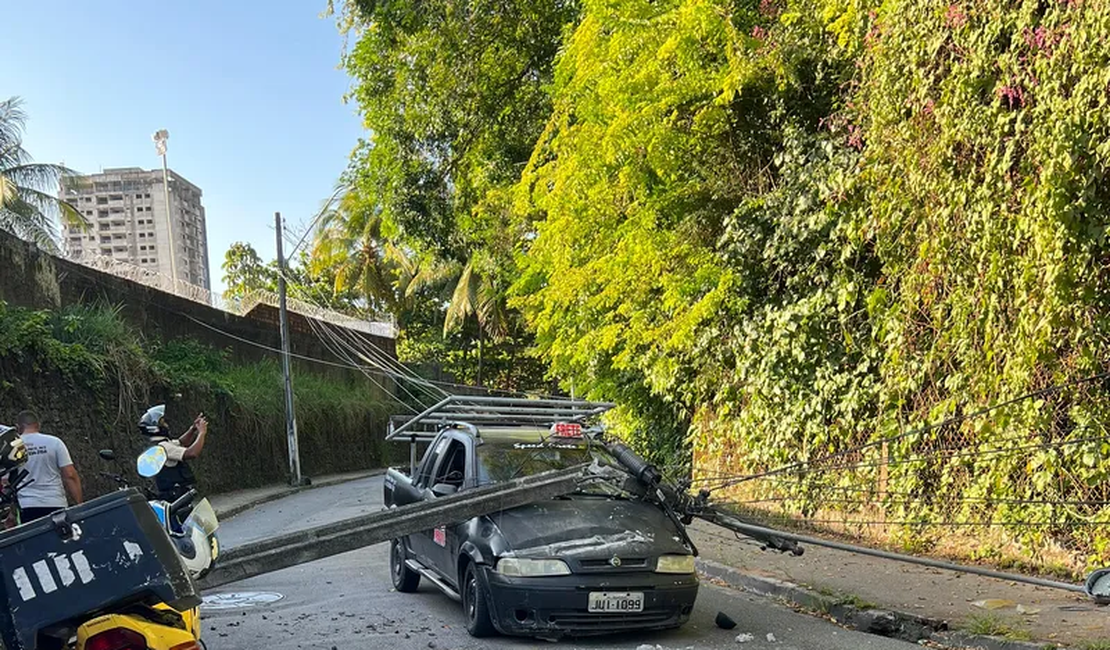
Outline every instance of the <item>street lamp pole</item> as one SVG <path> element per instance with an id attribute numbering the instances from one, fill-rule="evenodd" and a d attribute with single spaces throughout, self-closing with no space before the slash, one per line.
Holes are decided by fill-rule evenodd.
<path id="1" fill-rule="evenodd" d="M 157 153 L 161 156 L 162 161 L 164 193 L 166 217 L 169 242 L 169 252 L 171 272 L 174 293 L 176 294 L 178 277 L 176 265 L 175 244 L 173 225 L 173 216 L 171 212 L 168 181 L 167 150 L 168 133 L 167 129 L 162 129 L 153 134 L 152 138 L 155 143 Z"/>

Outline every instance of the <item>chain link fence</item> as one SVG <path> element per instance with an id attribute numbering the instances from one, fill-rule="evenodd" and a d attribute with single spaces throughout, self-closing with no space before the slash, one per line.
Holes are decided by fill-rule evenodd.
<path id="1" fill-rule="evenodd" d="M 1039 391 L 997 406 L 964 408 L 899 428 L 900 433 L 845 441 L 841 449 L 811 449 L 802 440 L 796 449 L 784 450 L 777 457 L 798 459 L 772 467 L 745 463 L 743 452 L 724 454 L 695 449 L 694 489 L 710 489 L 715 501 L 728 504 L 750 519 L 771 526 L 822 533 L 901 550 L 978 561 L 1071 577 L 1110 562 L 1110 444 L 1107 427 L 1110 416 L 1110 379 L 1102 375 Z"/>

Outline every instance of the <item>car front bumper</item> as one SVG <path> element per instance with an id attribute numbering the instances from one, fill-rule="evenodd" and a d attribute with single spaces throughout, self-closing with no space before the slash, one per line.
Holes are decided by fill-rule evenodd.
<path id="1" fill-rule="evenodd" d="M 484 566 L 484 575 L 491 601 L 491 614 L 495 626 L 502 634 L 550 637 L 602 634 L 634 630 L 643 631 L 678 627 L 688 620 L 697 597 L 698 581 L 696 574 L 673 575 L 639 572 L 572 574 L 567 576 L 532 578 L 507 577 Z M 588 600 L 590 592 L 644 592 L 644 609 L 638 613 L 592 613 L 588 611 Z"/>

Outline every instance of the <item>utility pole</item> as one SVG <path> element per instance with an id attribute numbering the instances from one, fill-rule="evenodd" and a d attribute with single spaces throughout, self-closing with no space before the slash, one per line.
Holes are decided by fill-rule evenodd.
<path id="1" fill-rule="evenodd" d="M 280 212 L 275 212 L 276 245 L 278 269 L 279 316 L 282 352 L 282 366 L 284 381 L 284 390 L 289 461 L 290 483 L 294 486 L 299 486 L 303 483 L 299 455 L 298 438 L 295 417 L 290 362 L 290 333 L 288 319 L 285 272 L 285 261 L 283 253 L 283 226 Z"/>
<path id="2" fill-rule="evenodd" d="M 177 283 L 178 279 L 176 265 L 175 244 L 173 225 L 173 217 L 171 209 L 168 181 L 167 152 L 168 130 L 162 129 L 153 134 L 152 138 L 155 143 L 156 151 L 162 158 L 164 195 L 169 245 L 169 255 L 173 288 L 173 292 L 177 294 Z"/>

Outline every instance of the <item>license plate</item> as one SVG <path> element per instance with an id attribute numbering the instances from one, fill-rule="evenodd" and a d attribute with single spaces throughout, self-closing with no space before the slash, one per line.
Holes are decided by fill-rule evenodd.
<path id="1" fill-rule="evenodd" d="M 638 613 L 643 611 L 644 603 L 644 594 L 640 592 L 590 592 L 588 603 L 588 611 L 592 613 Z"/>

